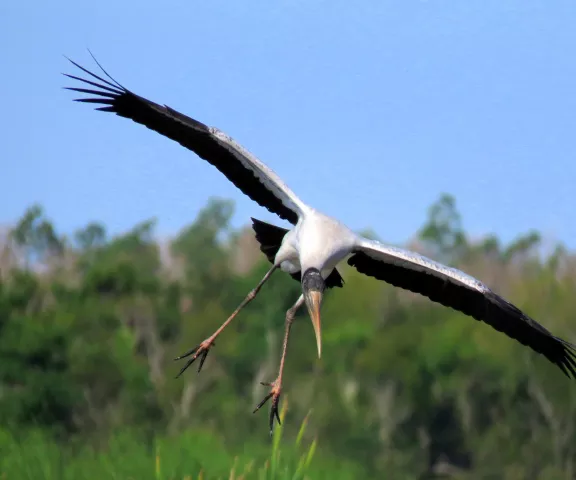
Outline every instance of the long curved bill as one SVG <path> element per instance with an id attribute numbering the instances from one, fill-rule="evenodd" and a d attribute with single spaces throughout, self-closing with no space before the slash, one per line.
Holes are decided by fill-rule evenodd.
<path id="1" fill-rule="evenodd" d="M 319 359 L 321 356 L 321 325 L 320 308 L 323 296 L 322 292 L 313 290 L 306 292 L 305 299 L 307 307 L 314 329 L 316 338 L 318 354 Z"/>

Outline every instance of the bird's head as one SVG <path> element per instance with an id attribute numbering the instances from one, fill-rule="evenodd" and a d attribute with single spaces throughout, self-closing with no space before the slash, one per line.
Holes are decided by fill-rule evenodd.
<path id="1" fill-rule="evenodd" d="M 302 277 L 302 287 L 305 301 L 310 317 L 312 321 L 316 337 L 318 353 L 319 359 L 321 355 L 321 326 L 320 309 L 323 296 L 323 292 L 325 288 L 325 282 L 319 270 L 315 268 L 308 268 L 304 273 Z"/>

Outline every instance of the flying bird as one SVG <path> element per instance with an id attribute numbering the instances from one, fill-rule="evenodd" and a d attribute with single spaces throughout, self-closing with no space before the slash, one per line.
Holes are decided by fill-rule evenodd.
<path id="1" fill-rule="evenodd" d="M 416 253 L 380 243 L 360 236 L 335 219 L 320 212 L 300 199 L 272 170 L 225 133 L 214 127 L 210 127 L 167 106 L 155 103 L 130 91 L 114 80 L 94 58 L 106 78 L 93 73 L 71 60 L 73 64 L 92 78 L 63 74 L 70 78 L 83 83 L 83 88 L 71 87 L 66 88 L 89 96 L 74 100 L 99 105 L 97 109 L 130 119 L 177 142 L 214 166 L 248 197 L 292 224 L 292 228 L 288 230 L 253 219 L 253 227 L 262 252 L 273 265 L 239 306 L 216 331 L 197 346 L 175 359 L 188 358 L 178 375 L 182 374 L 195 360 L 199 359 L 199 372 L 216 339 L 244 307 L 254 299 L 270 276 L 278 269 L 288 273 L 301 284 L 302 293 L 286 314 L 285 331 L 278 375 L 275 381 L 268 384 L 270 391 L 254 411 L 258 410 L 272 398 L 269 420 L 271 434 L 275 416 L 279 423 L 278 407 L 282 390 L 282 379 L 290 329 L 297 310 L 305 304 L 312 322 L 316 338 L 318 356 L 321 357 L 321 305 L 325 288 L 343 287 L 343 281 L 337 269 L 339 263 L 345 261 L 362 273 L 393 285 L 425 296 L 434 302 L 450 307 L 490 326 L 544 356 L 570 378 L 576 378 L 576 349 L 573 345 L 555 336 L 540 324 L 478 280 L 457 269 L 445 266 Z"/>

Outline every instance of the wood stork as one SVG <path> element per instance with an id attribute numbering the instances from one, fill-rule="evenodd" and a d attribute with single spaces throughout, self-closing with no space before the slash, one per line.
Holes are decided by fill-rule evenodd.
<path id="1" fill-rule="evenodd" d="M 253 219 L 253 226 L 262 251 L 272 264 L 271 268 L 228 319 L 208 338 L 175 360 L 190 357 L 180 371 L 179 376 L 198 358 L 200 370 L 214 341 L 245 305 L 252 301 L 275 270 L 280 268 L 301 283 L 302 293 L 286 314 L 285 331 L 278 375 L 268 394 L 256 408 L 255 413 L 272 397 L 269 422 L 271 433 L 275 416 L 279 423 L 278 406 L 282 389 L 282 377 L 290 329 L 296 312 L 305 303 L 316 335 L 318 356 L 321 356 L 321 324 L 320 309 L 325 288 L 342 287 L 343 281 L 335 266 L 345 259 L 360 272 L 404 289 L 421 294 L 436 302 L 484 322 L 544 356 L 570 378 L 576 376 L 576 351 L 573 345 L 555 336 L 537 322 L 491 290 L 480 281 L 456 269 L 445 266 L 420 255 L 359 236 L 337 220 L 321 213 L 305 203 L 267 166 L 223 132 L 178 112 L 167 106 L 154 103 L 125 88 L 113 79 L 94 59 L 107 79 L 93 73 L 71 60 L 72 64 L 91 76 L 91 80 L 72 75 L 64 74 L 93 88 L 66 88 L 91 96 L 74 100 L 101 105 L 97 109 L 131 119 L 179 143 L 213 165 L 246 195 L 259 204 L 294 225 L 290 231 Z"/>

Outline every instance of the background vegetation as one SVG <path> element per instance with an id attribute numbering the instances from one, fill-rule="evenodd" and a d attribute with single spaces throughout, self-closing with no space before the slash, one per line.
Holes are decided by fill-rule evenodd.
<path id="1" fill-rule="evenodd" d="M 576 477 L 576 387 L 546 360 L 481 323 L 408 292 L 397 290 L 344 267 L 345 288 L 328 293 L 323 311 L 323 359 L 317 360 L 313 331 L 305 310 L 297 317 L 288 354 L 283 402 L 285 422 L 272 443 L 267 434 L 267 411 L 250 412 L 267 391 L 259 382 L 274 380 L 278 365 L 285 310 L 296 300 L 300 285 L 279 272 L 223 335 L 198 376 L 193 369 L 174 379 L 181 365 L 171 359 L 204 339 L 225 319 L 268 268 L 249 227 L 236 232 L 229 226 L 233 203 L 213 198 L 192 223 L 169 242 L 156 241 L 153 220 L 143 222 L 121 236 L 110 238 L 104 225 L 92 222 L 69 238 L 58 233 L 40 205 L 32 206 L 12 228 L 1 235 L 0 258 L 0 478 L 132 479 L 237 478 L 370 478 L 407 479 L 446 476 L 465 479 L 571 479 Z M 465 234 L 452 197 L 444 196 L 430 208 L 428 221 L 417 234 L 411 247 L 474 274 L 565 339 L 576 342 L 576 257 L 560 245 L 543 255 L 540 236 L 532 231 L 506 246 L 493 236 L 475 242 Z"/>

